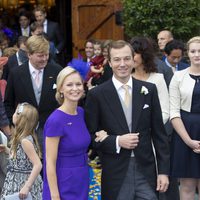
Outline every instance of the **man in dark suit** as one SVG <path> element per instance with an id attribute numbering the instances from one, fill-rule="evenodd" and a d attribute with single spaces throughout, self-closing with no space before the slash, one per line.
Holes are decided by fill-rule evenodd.
<path id="1" fill-rule="evenodd" d="M 137 200 L 141 199 L 150 200 L 157 200 L 156 191 L 165 192 L 169 184 L 167 175 L 169 171 L 169 150 L 167 137 L 162 120 L 161 111 L 156 88 L 153 84 L 137 80 L 132 78 L 131 74 L 133 67 L 133 54 L 131 45 L 123 41 L 116 41 L 111 44 L 109 50 L 109 63 L 113 71 L 113 75 L 112 79 L 92 89 L 88 92 L 85 107 L 85 117 L 88 128 L 92 135 L 94 148 L 101 152 L 102 170 L 102 200 Z M 154 146 L 154 151 L 152 145 L 152 141 Z M 155 150 L 156 156 L 153 155 Z M 157 163 L 157 172 L 156 170 Z"/>
<path id="2" fill-rule="evenodd" d="M 14 68 L 18 66 L 19 66 L 25 62 L 29 61 L 28 60 L 28 58 L 26 52 L 26 46 L 25 44 L 28 38 L 29 37 L 23 36 L 19 36 L 17 43 L 18 51 L 14 54 L 8 58 L 8 61 L 3 70 L 2 80 L 3 79 L 7 81 L 10 71 Z"/>
<path id="3" fill-rule="evenodd" d="M 20 12 L 19 15 L 19 23 L 18 32 L 19 36 L 24 36 L 28 37 L 31 36 L 30 25 L 30 14 L 26 11 L 22 11 L 24 12 Z"/>
<path id="4" fill-rule="evenodd" d="M 62 68 L 58 65 L 48 63 L 49 51 L 49 42 L 42 36 L 35 35 L 30 37 L 27 41 L 26 45 L 28 53 L 29 61 L 11 71 L 8 79 L 5 96 L 5 107 L 7 114 L 8 118 L 12 121 L 12 116 L 18 103 L 27 102 L 38 108 L 39 116 L 38 136 L 40 144 L 42 145 L 42 130 L 45 122 L 47 118 L 50 114 L 57 106 L 57 102 L 55 98 L 56 86 L 56 81 L 57 75 Z"/>
<path id="5" fill-rule="evenodd" d="M 171 68 L 173 72 L 182 70 L 190 66 L 189 65 L 189 64 L 182 61 L 183 56 L 184 52 L 184 45 L 181 41 L 175 40 L 171 40 L 171 41 L 167 43 L 164 49 L 165 56 L 166 56 L 165 60 L 164 60 L 167 65 L 167 66 Z"/>
<path id="6" fill-rule="evenodd" d="M 43 25 L 43 29 L 44 33 L 46 33 L 48 37 L 49 41 L 53 42 L 55 46 L 58 59 L 59 59 L 59 55 L 63 52 L 65 45 L 65 43 L 64 38 L 62 34 L 58 23 L 56 22 L 51 21 L 46 19 L 47 15 L 46 10 L 41 6 L 37 6 L 34 10 L 33 12 L 35 17 L 36 21 L 42 25 Z"/>

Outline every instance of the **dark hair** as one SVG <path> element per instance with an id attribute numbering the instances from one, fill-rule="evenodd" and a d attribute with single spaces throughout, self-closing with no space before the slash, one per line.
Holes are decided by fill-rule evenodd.
<path id="1" fill-rule="evenodd" d="M 9 37 L 2 31 L 0 31 L 0 44 L 5 40 L 9 41 Z"/>
<path id="2" fill-rule="evenodd" d="M 43 28 L 43 25 L 42 25 L 36 21 L 32 22 L 34 23 L 31 23 L 30 27 L 30 31 L 33 32 L 39 27 Z"/>
<path id="3" fill-rule="evenodd" d="M 85 47 L 87 43 L 91 43 L 94 44 L 96 40 L 91 38 L 89 39 L 87 39 L 84 44 L 84 48 Z"/>
<path id="4" fill-rule="evenodd" d="M 130 42 L 134 52 L 138 54 L 141 54 L 142 61 L 144 66 L 144 70 L 148 73 L 153 72 L 157 72 L 157 70 L 156 65 L 154 61 L 155 57 L 154 48 L 152 43 L 150 39 L 145 37 L 135 37 L 131 39 L 131 42 Z"/>
<path id="5" fill-rule="evenodd" d="M 120 49 L 126 46 L 128 46 L 133 54 L 133 50 L 131 45 L 127 42 L 123 40 L 116 40 L 118 41 L 113 41 L 109 44 L 108 51 L 108 60 L 112 59 L 111 58 L 110 53 L 112 49 Z"/>
<path id="6" fill-rule="evenodd" d="M 173 50 L 178 49 L 182 51 L 182 55 L 184 51 L 185 50 L 183 42 L 176 40 L 172 40 L 170 41 L 166 44 L 166 45 L 164 49 L 164 52 L 168 55 L 170 55 Z"/>
<path id="7" fill-rule="evenodd" d="M 24 11 L 20 12 L 18 18 L 21 19 L 19 18 L 23 16 L 30 20 L 30 13 L 27 11 Z"/>
<path id="8" fill-rule="evenodd" d="M 19 49 L 21 44 L 26 44 L 26 42 L 28 39 L 28 37 L 26 36 L 19 36 L 17 42 L 17 46 Z"/>

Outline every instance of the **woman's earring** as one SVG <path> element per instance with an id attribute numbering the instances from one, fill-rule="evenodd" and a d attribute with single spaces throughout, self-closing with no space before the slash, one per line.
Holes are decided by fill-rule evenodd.
<path id="1" fill-rule="evenodd" d="M 60 97 L 63 98 L 64 98 L 64 97 L 63 93 L 60 93 Z"/>

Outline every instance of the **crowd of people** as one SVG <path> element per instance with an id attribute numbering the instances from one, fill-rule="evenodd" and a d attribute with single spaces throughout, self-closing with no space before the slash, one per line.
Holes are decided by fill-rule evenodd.
<path id="1" fill-rule="evenodd" d="M 9 27 L 1 27 L 0 36 L 0 48 L 1 52 L 0 63 L 1 78 L 0 83 L 0 154 L 0 199 L 5 200 L 10 196 L 21 199 L 25 199 L 30 196 L 34 200 L 87 200 L 90 182 L 88 162 L 97 158 L 102 170 L 101 181 L 101 200 L 108 200 L 172 200 L 193 200 L 200 189 L 200 94 L 200 36 L 196 36 L 188 40 L 186 48 L 189 59 L 185 59 L 185 47 L 182 42 L 173 38 L 173 34 L 169 30 L 164 30 L 158 33 L 158 45 L 161 56 L 157 54 L 154 41 L 146 37 L 133 37 L 130 41 L 118 40 L 98 40 L 90 39 L 85 42 L 85 57 L 73 59 L 65 68 L 59 65 L 59 56 L 65 45 L 62 35 L 57 24 L 46 19 L 46 11 L 40 6 L 35 8 L 33 12 L 35 21 L 30 24 L 32 18 L 23 10 L 19 15 L 19 22 L 20 26 L 16 37 L 9 32 Z M 16 44 L 9 48 L 11 41 Z"/>

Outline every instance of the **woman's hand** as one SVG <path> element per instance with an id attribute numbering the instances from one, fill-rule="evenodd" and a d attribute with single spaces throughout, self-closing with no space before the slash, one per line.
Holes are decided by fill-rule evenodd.
<path id="1" fill-rule="evenodd" d="M 200 141 L 195 140 L 191 140 L 188 142 L 188 146 L 192 149 L 194 150 L 194 152 L 198 150 L 200 150 Z"/>
<path id="2" fill-rule="evenodd" d="M 192 150 L 195 151 L 193 152 L 200 154 L 200 144 L 199 147 Z"/>
<path id="3" fill-rule="evenodd" d="M 95 142 L 101 142 L 105 140 L 108 136 L 107 132 L 106 132 L 103 130 L 99 131 L 94 134 L 96 135 Z"/>
<path id="4" fill-rule="evenodd" d="M 20 191 L 19 194 L 19 198 L 22 199 L 26 199 L 28 195 L 30 188 L 28 186 L 24 185 Z"/>

